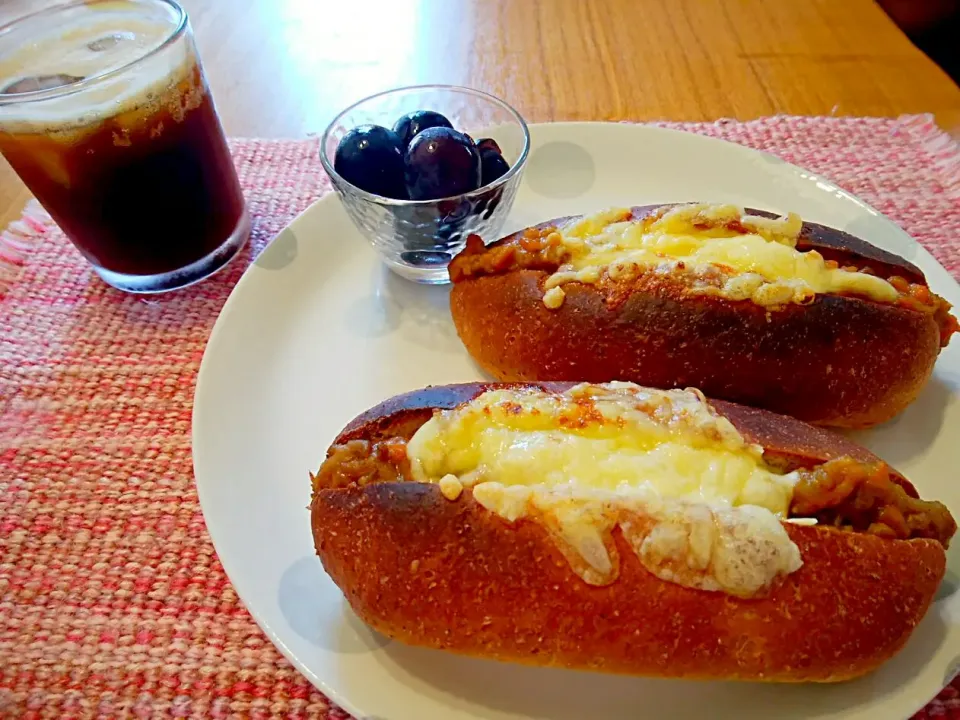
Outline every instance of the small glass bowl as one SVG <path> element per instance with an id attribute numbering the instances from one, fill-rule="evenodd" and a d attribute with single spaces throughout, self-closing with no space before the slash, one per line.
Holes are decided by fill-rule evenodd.
<path id="1" fill-rule="evenodd" d="M 321 161 L 354 224 L 373 246 L 390 269 L 407 279 L 426 284 L 449 283 L 447 264 L 464 246 L 468 235 L 477 234 L 487 242 L 497 239 L 514 201 L 530 146 L 529 131 L 523 118 L 510 106 L 494 96 L 470 88 L 445 85 L 425 85 L 400 88 L 373 95 L 350 106 L 333 120 L 322 136 L 320 153 Z M 376 124 L 391 128 L 400 116 L 416 110 L 431 110 L 444 114 L 458 131 L 468 133 L 475 141 L 489 136 L 496 140 L 511 167 L 509 171 L 495 182 L 463 195 L 428 201 L 397 200 L 366 192 L 344 180 L 333 168 L 336 148 L 345 134 L 359 125 Z"/>

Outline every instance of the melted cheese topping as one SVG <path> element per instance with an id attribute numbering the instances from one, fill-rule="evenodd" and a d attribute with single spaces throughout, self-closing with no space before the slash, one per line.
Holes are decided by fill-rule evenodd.
<path id="1" fill-rule="evenodd" d="M 650 271 L 672 274 L 692 274 L 691 292 L 737 300 L 750 300 L 764 307 L 811 302 L 817 293 L 846 293 L 884 302 L 895 302 L 899 296 L 895 288 L 885 280 L 872 275 L 829 266 L 819 252 L 795 249 L 803 223 L 795 213 L 774 220 L 748 215 L 735 205 L 678 205 L 656 219 L 634 220 L 629 209 L 612 209 L 571 222 L 557 231 L 570 258 L 546 283 L 545 305 L 552 310 L 562 305 L 563 295 L 550 292 L 569 282 L 595 284 L 605 275 L 615 280 Z"/>
<path id="2" fill-rule="evenodd" d="M 696 391 L 652 391 L 626 382 L 601 385 L 581 385 L 559 394 L 533 389 L 493 390 L 454 410 L 439 412 L 409 440 L 407 452 L 414 480 L 438 483 L 444 496 L 454 501 L 467 486 L 481 505 L 511 523 L 528 516 L 545 524 L 576 571 L 590 584 L 606 584 L 616 579 L 619 564 L 611 533 L 618 526 L 646 568 L 659 577 L 693 587 L 748 597 L 764 592 L 777 578 L 800 567 L 799 552 L 780 524 L 789 507 L 797 474 L 780 474 L 764 464 L 761 447 L 748 444 L 727 419 L 718 416 Z"/>

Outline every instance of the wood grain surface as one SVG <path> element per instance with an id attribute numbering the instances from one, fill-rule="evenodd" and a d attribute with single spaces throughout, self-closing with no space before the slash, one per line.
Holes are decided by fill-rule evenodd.
<path id="1" fill-rule="evenodd" d="M 422 0 L 181 0 L 191 15 L 202 58 L 228 135 L 295 138 L 319 132 L 340 108 L 370 93 L 398 85 L 431 82 L 467 84 L 506 98 L 529 120 L 711 120 L 722 117 L 745 119 L 780 113 L 813 115 L 834 114 L 891 116 L 932 111 L 942 126 L 960 137 L 960 90 L 937 66 L 913 46 L 872 0 Z M 17 217 L 29 194 L 5 162 L 0 167 L 0 228 Z M 49 4 L 51 0 L 2 0 L 0 21 Z"/>

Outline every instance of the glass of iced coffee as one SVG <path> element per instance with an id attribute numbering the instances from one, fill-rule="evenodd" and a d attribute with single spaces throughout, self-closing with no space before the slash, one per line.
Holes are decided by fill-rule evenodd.
<path id="1" fill-rule="evenodd" d="M 104 280 L 118 289 L 140 293 L 160 292 L 186 286 L 212 274 L 229 262 L 246 242 L 250 224 L 238 179 L 199 59 L 186 13 L 174 0 L 82 0 L 33 14 L 0 28 L 0 150 L 38 200 Z"/>

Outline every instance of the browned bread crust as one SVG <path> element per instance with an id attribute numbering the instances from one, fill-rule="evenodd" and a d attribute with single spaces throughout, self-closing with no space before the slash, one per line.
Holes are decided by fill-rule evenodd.
<path id="1" fill-rule="evenodd" d="M 800 549 L 804 563 L 767 597 L 749 600 L 688 588 L 656 578 L 644 568 L 619 534 L 615 535 L 621 561 L 619 579 L 604 588 L 582 582 L 539 523 L 523 520 L 511 525 L 482 508 L 467 490 L 455 501 L 444 499 L 437 486 L 410 482 L 382 482 L 359 487 L 316 488 L 311 505 L 311 523 L 317 552 L 327 572 L 344 592 L 352 608 L 368 624 L 389 637 L 411 644 L 513 662 L 653 676 L 778 681 L 840 681 L 867 673 L 898 652 L 925 613 L 945 571 L 943 546 L 932 540 L 895 540 L 825 528 L 787 525 L 787 531 Z M 847 440 L 788 418 L 728 403 L 711 403 L 744 434 L 773 453 L 808 462 L 846 455 L 872 461 L 874 455 Z M 409 438 L 436 408 L 451 408 L 476 396 L 490 385 L 473 384 L 424 389 L 388 401 L 351 422 L 336 441 Z M 552 390 L 568 385 L 537 383 Z"/>
<path id="2" fill-rule="evenodd" d="M 654 387 L 698 387 L 709 396 L 757 406 L 819 424 L 843 427 L 865 427 L 890 419 L 914 400 L 927 382 L 941 348 L 943 328 L 936 315 L 907 307 L 836 295 L 818 295 L 810 305 L 792 304 L 772 312 L 751 302 L 689 295 L 682 284 L 667 278 L 654 284 L 646 279 L 610 294 L 590 284 L 564 284 L 564 305 L 552 310 L 543 305 L 543 284 L 551 270 L 541 267 L 462 276 L 458 270 L 475 249 L 460 254 L 451 264 L 451 312 L 458 333 L 468 352 L 484 370 L 500 381 L 555 380 L 602 382 L 619 379 Z M 926 284 L 922 272 L 907 261 L 844 232 L 805 222 L 798 247 L 817 250 L 827 258 L 873 270 L 882 276 L 898 275 L 911 283 Z M 514 241 L 521 233 L 514 233 L 480 252 Z M 636 218 L 651 212 L 652 206 L 633 208 Z M 563 217 L 537 227 L 555 226 L 567 219 Z"/>

